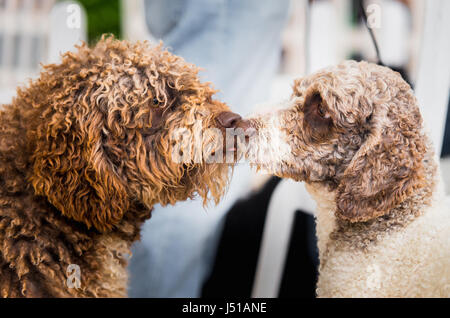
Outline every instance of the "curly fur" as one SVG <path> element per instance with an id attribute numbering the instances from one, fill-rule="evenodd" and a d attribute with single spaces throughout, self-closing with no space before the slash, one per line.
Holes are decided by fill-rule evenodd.
<path id="1" fill-rule="evenodd" d="M 399 74 L 387 68 L 365 62 L 348 61 L 294 81 L 292 98 L 285 103 L 286 108 L 271 114 L 254 118 L 249 121 L 260 133 L 253 140 L 255 146 L 249 152 L 249 157 L 258 167 L 280 176 L 306 182 L 309 190 L 318 203 L 317 230 L 320 257 L 320 273 L 317 289 L 318 296 L 386 296 L 391 297 L 414 296 L 419 297 L 450 296 L 450 212 L 444 201 L 432 146 L 423 130 L 419 107 L 411 89 Z"/>
<path id="2" fill-rule="evenodd" d="M 169 136 L 176 128 L 183 127 L 195 134 L 206 128 L 217 126 L 215 117 L 229 107 L 211 98 L 215 92 L 208 83 L 199 82 L 197 68 L 165 50 L 159 45 L 150 47 L 146 42 L 133 44 L 104 36 L 93 49 L 81 44 L 76 53 L 65 53 L 60 64 L 45 65 L 38 79 L 19 89 L 11 105 L 5 105 L 0 114 L 0 295 L 4 297 L 101 297 L 126 295 L 126 265 L 131 243 L 139 238 L 140 225 L 147 219 L 154 204 L 170 204 L 199 195 L 207 202 L 211 198 L 217 202 L 223 193 L 229 177 L 229 166 L 224 164 L 207 164 L 203 161 L 176 163 L 171 157 L 175 142 Z M 69 288 L 66 282 L 70 273 L 66 270 L 71 263 L 81 268 L 81 288 Z"/>

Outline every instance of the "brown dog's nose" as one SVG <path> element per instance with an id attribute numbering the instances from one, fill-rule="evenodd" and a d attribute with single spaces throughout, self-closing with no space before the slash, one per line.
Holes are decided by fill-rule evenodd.
<path id="1" fill-rule="evenodd" d="M 219 114 L 216 119 L 219 124 L 224 128 L 235 128 L 240 120 L 241 120 L 241 116 L 235 113 L 231 112 L 223 112 Z"/>

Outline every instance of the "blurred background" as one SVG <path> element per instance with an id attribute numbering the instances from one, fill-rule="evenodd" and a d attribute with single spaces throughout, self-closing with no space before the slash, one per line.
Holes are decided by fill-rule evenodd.
<path id="1" fill-rule="evenodd" d="M 416 91 L 425 121 L 441 160 L 441 166 L 445 182 L 450 185 L 450 127 L 447 113 L 450 87 L 450 18 L 450 1 L 440 0 L 315 0 L 107 0 L 58 1 L 54 0 L 0 0 L 0 104 L 8 104 L 14 96 L 16 87 L 38 76 L 41 64 L 58 62 L 60 53 L 74 49 L 74 45 L 83 41 L 94 43 L 105 33 L 112 33 L 118 38 L 132 41 L 145 40 L 157 43 L 161 38 L 168 49 L 205 69 L 200 76 L 205 80 L 211 81 L 220 92 L 217 97 L 228 103 L 233 111 L 245 115 L 267 108 L 270 103 L 288 98 L 293 79 L 346 59 L 378 61 L 400 72 Z M 282 190 L 273 190 L 281 187 L 267 176 L 257 175 L 243 164 L 236 169 L 227 195 L 219 206 L 205 209 L 196 201 L 178 204 L 173 207 L 157 207 L 151 221 L 144 225 L 142 241 L 135 246 L 133 259 L 130 266 L 130 297 L 260 296 L 308 297 L 288 286 L 290 281 L 301 284 L 305 280 L 288 269 L 294 265 L 303 269 L 313 284 L 317 261 L 314 252 L 296 257 L 312 259 L 308 266 L 289 262 L 298 219 L 292 212 L 283 224 L 270 224 L 270 210 L 310 211 L 314 208 L 303 188 L 285 182 Z M 244 200 L 258 200 L 239 207 L 249 212 L 258 205 L 259 212 L 243 213 L 235 220 L 232 213 Z M 310 253 L 315 241 L 309 237 L 299 241 Z M 306 232 L 315 230 L 306 218 Z M 369 27 L 376 39 L 376 43 L 370 38 Z M 295 206 L 285 207 L 288 200 Z M 380 51 L 377 57 L 375 43 Z"/>

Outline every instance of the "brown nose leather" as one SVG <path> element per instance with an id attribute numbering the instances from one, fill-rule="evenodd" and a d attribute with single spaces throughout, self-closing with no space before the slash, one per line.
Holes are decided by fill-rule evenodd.
<path id="1" fill-rule="evenodd" d="M 240 120 L 241 120 L 241 116 L 232 112 L 223 112 L 219 114 L 216 119 L 219 124 L 224 128 L 235 128 Z"/>

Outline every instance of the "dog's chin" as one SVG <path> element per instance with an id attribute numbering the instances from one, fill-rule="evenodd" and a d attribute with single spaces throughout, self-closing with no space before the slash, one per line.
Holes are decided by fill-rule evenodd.
<path id="1" fill-rule="evenodd" d="M 230 180 L 232 165 L 224 163 L 202 163 L 198 168 L 197 175 L 196 173 L 194 184 L 195 193 L 202 198 L 204 205 L 208 205 L 209 202 L 212 202 L 217 205 L 224 195 L 227 190 L 228 185 Z"/>
<path id="2" fill-rule="evenodd" d="M 265 174 L 269 174 L 280 178 L 287 179 L 292 179 L 295 181 L 307 181 L 306 173 L 302 169 L 286 163 L 282 162 L 283 163 L 273 163 L 255 164 L 251 164 L 251 167 L 257 171 L 255 172 L 260 172 Z"/>

